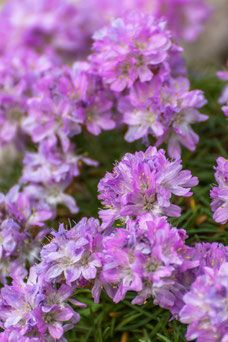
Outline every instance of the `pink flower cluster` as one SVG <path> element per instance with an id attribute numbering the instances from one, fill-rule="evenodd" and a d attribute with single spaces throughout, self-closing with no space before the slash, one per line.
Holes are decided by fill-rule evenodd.
<path id="1" fill-rule="evenodd" d="M 150 134 L 155 138 L 157 146 L 161 145 L 164 141 L 168 141 L 168 152 L 171 158 L 180 158 L 181 150 L 180 146 L 183 145 L 189 149 L 194 150 L 199 139 L 192 129 L 191 124 L 198 122 L 205 121 L 208 117 L 199 113 L 198 109 L 205 105 L 206 101 L 202 92 L 198 90 L 190 91 L 190 84 L 179 65 L 181 58 L 180 53 L 182 49 L 172 41 L 172 34 L 167 28 L 164 20 L 137 12 L 131 12 L 124 17 L 113 20 L 110 26 L 105 27 L 94 34 L 93 54 L 89 58 L 95 71 L 117 96 L 117 109 L 122 115 L 122 122 L 128 125 L 128 130 L 124 138 L 130 142 L 142 138 L 147 140 Z"/>
<path id="2" fill-rule="evenodd" d="M 5 331 L 0 335 L 3 341 L 42 342 L 58 340 L 65 341 L 63 334 L 77 323 L 79 316 L 71 305 L 84 305 L 71 298 L 76 289 L 91 287 L 94 300 L 98 304 L 102 288 L 115 303 L 124 299 L 128 291 L 134 291 L 136 295 L 131 303 L 141 305 L 153 297 L 154 304 L 170 310 L 174 317 L 189 325 L 186 337 L 190 340 L 196 338 L 200 342 L 206 337 L 214 342 L 225 341 L 228 334 L 226 307 L 228 248 L 221 244 L 197 243 L 193 248 L 186 244 L 186 231 L 171 226 L 163 214 L 180 215 L 180 208 L 170 203 L 171 195 L 184 196 L 191 195 L 190 189 L 199 182 L 189 171 L 183 169 L 180 161 L 171 162 L 165 157 L 163 149 L 158 151 L 155 147 L 149 147 L 145 153 L 126 154 L 118 165 L 114 166 L 114 173 L 107 173 L 98 186 L 101 198 L 106 208 L 100 212 L 103 223 L 93 218 L 84 218 L 68 230 L 61 224 L 58 231 L 47 229 L 44 223 L 54 213 L 46 203 L 40 203 L 35 196 L 33 202 L 16 185 L 7 196 L 1 196 L 1 220 L 0 249 L 2 266 L 1 271 L 1 280 L 4 284 L 0 297 L 0 325 Z M 38 259 L 40 242 L 49 230 L 51 237 L 40 251 L 40 263 L 31 267 L 28 279 L 24 280 L 27 273 L 25 263 L 34 264 L 34 258 Z M 41 172 L 50 177 L 58 176 L 48 172 L 48 167 Z M 43 227 L 35 238 L 33 227 Z M 7 276 L 13 277 L 13 285 L 7 285 Z M 33 172 L 28 167 L 28 172 L 24 177 L 32 176 Z M 63 324 L 67 321 L 72 323 Z"/>
<path id="3" fill-rule="evenodd" d="M 0 145 L 4 147 L 11 143 L 21 150 L 25 150 L 22 174 L 18 182 L 6 195 L 0 193 L 0 280 L 2 284 L 0 295 L 0 340 L 4 342 L 44 342 L 65 341 L 64 332 L 74 327 L 80 317 L 73 306 L 85 306 L 74 298 L 76 289 L 90 288 L 95 302 L 99 302 L 102 288 L 115 303 L 124 299 L 128 291 L 136 291 L 133 303 L 140 305 L 150 298 L 158 305 L 171 311 L 172 315 L 188 325 L 187 340 L 226 342 L 228 337 L 227 295 L 228 291 L 228 248 L 219 243 L 188 245 L 186 232 L 169 224 L 167 218 L 181 216 L 181 208 L 175 204 L 175 197 L 188 197 L 192 195 L 191 188 L 199 183 L 189 170 L 181 170 L 181 144 L 193 152 L 199 138 L 192 128 L 192 123 L 205 121 L 208 117 L 198 112 L 206 103 L 203 91 L 191 89 L 181 54 L 183 50 L 174 39 L 195 40 L 210 12 L 203 0 L 147 0 L 121 1 L 96 0 L 79 1 L 75 4 L 64 0 L 39 1 L 31 0 L 11 0 L 3 6 L 0 15 Z M 73 197 L 67 192 L 80 172 L 82 163 L 95 167 L 98 162 L 77 153 L 76 137 L 83 129 L 96 136 L 104 130 L 121 129 L 125 124 L 127 128 L 125 139 L 130 142 L 140 139 L 147 142 L 151 135 L 156 143 L 144 152 L 127 153 L 111 172 L 107 173 L 98 185 L 99 198 L 104 208 L 98 212 L 101 220 L 84 218 L 68 230 L 61 223 L 58 231 L 49 229 L 57 215 L 58 205 L 65 205 L 74 215 L 79 209 Z M 211 190 L 213 217 L 217 222 L 226 223 L 228 219 L 228 162 L 220 156 L 215 176 L 219 186 Z M 166 158 L 164 150 L 156 150 L 164 142 L 168 142 L 168 154 L 173 160 Z M 226 88 L 220 101 L 226 114 L 227 95 Z M 227 74 L 219 72 L 219 77 L 227 81 Z M 45 236 L 48 242 L 41 246 Z"/>

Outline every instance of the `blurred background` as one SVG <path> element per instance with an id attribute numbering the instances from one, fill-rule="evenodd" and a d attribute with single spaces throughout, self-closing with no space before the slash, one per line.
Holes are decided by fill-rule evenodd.
<path id="1" fill-rule="evenodd" d="M 207 0 L 207 3 L 211 5 L 214 9 L 211 18 L 208 23 L 206 23 L 204 31 L 202 33 L 195 42 L 191 43 L 183 44 L 185 48 L 185 56 L 188 64 L 198 65 L 207 62 L 219 64 L 225 64 L 228 57 L 228 0 Z"/>

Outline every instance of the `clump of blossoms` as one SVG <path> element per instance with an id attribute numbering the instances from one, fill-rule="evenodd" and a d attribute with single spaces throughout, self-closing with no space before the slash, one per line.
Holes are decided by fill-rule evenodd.
<path id="1" fill-rule="evenodd" d="M 117 1 L 101 0 L 97 1 L 91 0 L 84 1 L 80 0 L 75 3 L 65 0 L 52 0 L 47 3 L 45 0 L 40 0 L 39 2 L 26 0 L 21 1 L 15 0 L 10 0 L 5 3 L 0 13 L 1 23 L 0 28 L 1 36 L 0 53 L 7 49 L 14 49 L 14 47 L 23 46 L 31 48 L 43 54 L 51 50 L 58 56 L 64 60 L 68 61 L 88 54 L 90 47 L 92 34 L 98 29 L 108 22 L 113 17 L 124 15 L 128 11 L 134 9 L 146 12 L 157 17 L 164 16 L 168 22 L 170 28 L 174 33 L 174 38 L 190 41 L 196 39 L 201 31 L 204 24 L 210 15 L 210 10 L 203 0 L 128 0 L 123 0 L 121 4 Z"/>
<path id="2" fill-rule="evenodd" d="M 27 273 L 26 266 L 33 264 L 38 256 L 41 246 L 42 240 L 49 230 L 45 225 L 45 222 L 52 217 L 52 213 L 50 209 L 42 199 L 36 200 L 31 199 L 25 192 L 21 191 L 20 186 L 16 185 L 9 191 L 7 195 L 0 194 L 0 279 L 1 283 L 5 283 L 8 276 L 18 276 L 25 277 Z"/>
<path id="3" fill-rule="evenodd" d="M 187 340 L 195 340 L 199 342 L 207 340 L 207 341 L 218 342 L 226 342 L 228 338 L 228 316 L 227 309 L 228 287 L 228 263 L 226 262 L 221 264 L 221 266 L 216 268 L 205 267 L 202 275 L 198 276 L 192 285 L 190 290 L 183 298 L 185 305 L 180 313 L 180 321 L 188 324 L 188 328 L 186 336 Z"/>
<path id="4" fill-rule="evenodd" d="M 52 65 L 55 61 L 51 55 L 40 56 L 28 49 L 23 48 L 16 51 L 8 51 L 2 56 L 0 56 L 0 145 L 4 147 L 12 141 L 16 147 L 24 147 L 25 141 L 26 143 L 25 133 L 22 127 L 22 123 L 27 111 L 27 102 L 28 98 L 34 95 L 34 91 L 35 85 L 38 80 Z"/>
<path id="5" fill-rule="evenodd" d="M 51 141 L 47 142 L 48 143 L 42 142 L 39 146 L 38 152 L 34 153 L 28 152 L 25 154 L 23 171 L 22 172 L 22 176 L 19 181 L 24 187 L 23 191 L 31 200 L 39 201 L 41 198 L 47 207 L 48 207 L 52 214 L 52 219 L 56 218 L 56 211 L 59 204 L 66 206 L 73 214 L 77 213 L 79 210 L 73 197 L 67 193 L 68 188 L 74 183 L 77 176 L 79 176 L 82 165 L 86 164 L 90 166 L 98 166 L 97 162 L 82 155 L 77 155 L 75 146 L 71 143 L 69 150 L 65 153 L 63 153 L 62 149 L 56 146 L 54 141 L 54 147 Z"/>
<path id="6" fill-rule="evenodd" d="M 195 256 L 194 248 L 185 245 L 186 233 L 180 229 L 172 228 L 165 217 L 152 216 L 148 214 L 144 214 L 135 221 L 130 219 L 122 228 L 113 228 L 103 231 L 98 220 L 84 218 L 77 224 L 67 231 L 61 223 L 58 232 L 51 231 L 52 238 L 50 242 L 42 248 L 40 255 L 41 263 L 35 267 L 36 274 L 50 283 L 65 283 L 70 286 L 77 286 L 75 288 L 92 287 L 92 292 L 95 302 L 99 302 L 102 287 L 115 303 L 124 299 L 128 291 L 134 291 L 138 293 L 132 303 L 140 305 L 153 296 L 155 303 L 163 307 L 170 309 L 173 314 L 179 312 L 183 305 L 180 294 L 174 288 L 185 293 L 177 281 L 178 274 L 192 270 L 199 266 L 199 261 Z"/>
<path id="7" fill-rule="evenodd" d="M 172 204 L 170 200 L 172 195 L 188 197 L 191 196 L 191 187 L 197 185 L 198 181 L 197 177 L 192 177 L 191 171 L 182 170 L 181 160 L 169 161 L 165 156 L 165 150 L 156 150 L 156 147 L 150 147 L 144 152 L 136 152 L 134 156 L 128 152 L 114 168 L 112 173 L 107 173 L 104 178 L 98 184 L 99 197 L 106 209 L 100 210 L 99 215 L 103 222 L 104 227 L 111 225 L 115 220 L 119 219 L 124 220 L 128 217 L 139 216 L 145 213 L 159 216 L 164 215 L 176 217 L 180 216 L 182 210 L 179 206 Z"/>
<path id="8" fill-rule="evenodd" d="M 41 0 L 39 2 L 27 0 L 20 1 L 16 0 L 10 0 L 5 3 L 0 13 L 1 22 L 0 26 L 2 37 L 0 48 L 3 52 L 6 49 L 14 49 L 14 47 L 23 46 L 28 47 L 42 54 L 45 54 L 51 51 L 63 60 L 69 61 L 84 55 L 88 53 L 89 49 L 91 36 L 93 32 L 99 25 L 98 16 L 96 16 L 84 6 L 78 6 L 67 0 L 53 0 L 49 1 Z"/>
<path id="9" fill-rule="evenodd" d="M 89 57 L 95 71 L 118 97 L 117 108 L 123 117 L 122 122 L 128 125 L 128 130 L 125 136 L 126 141 L 131 142 L 141 138 L 148 141 L 148 135 L 156 137 L 158 147 L 163 141 L 168 141 L 168 153 L 173 158 L 179 158 L 181 154 L 181 144 L 193 152 L 200 137 L 191 128 L 192 123 L 205 121 L 208 117 L 197 110 L 206 104 L 203 92 L 198 90 L 190 90 L 190 83 L 187 78 L 183 77 L 184 71 L 180 64 L 182 48 L 173 42 L 171 31 L 167 30 L 165 20 L 133 11 L 124 17 L 113 20 L 110 26 L 105 27 L 94 34 L 93 54 Z"/>
<path id="10" fill-rule="evenodd" d="M 60 141 L 64 154 L 70 149 L 70 138 L 80 133 L 83 126 L 85 125 L 90 133 L 96 135 L 100 134 L 102 129 L 107 130 L 115 128 L 115 123 L 112 118 L 113 96 L 109 90 L 104 87 L 100 78 L 91 72 L 89 64 L 81 62 L 74 65 L 72 69 L 65 67 L 55 67 L 38 80 L 36 87 L 36 95 L 28 100 L 28 115 L 24 117 L 22 126 L 25 132 L 31 136 L 32 140 L 36 143 L 56 144 Z"/>
<path id="11" fill-rule="evenodd" d="M 92 62 L 96 65 L 98 72 L 102 77 L 105 83 L 110 84 L 111 90 L 120 92 L 126 88 L 131 88 L 138 78 L 142 82 L 150 81 L 153 77 L 154 73 L 152 68 L 162 64 L 167 59 L 168 51 L 172 48 L 171 37 L 171 33 L 166 28 L 166 24 L 165 20 L 156 18 L 136 11 L 131 11 L 127 16 L 113 20 L 110 25 L 103 28 L 95 33 L 93 37 L 95 41 L 93 45 L 94 54 L 91 57 Z"/>
<path id="12" fill-rule="evenodd" d="M 227 295 L 224 291 L 227 281 L 223 274 L 227 267 L 228 255 L 228 248 L 220 244 L 199 243 L 192 247 L 187 246 L 185 242 L 187 236 L 184 230 L 173 227 L 166 221 L 166 217 L 153 216 L 149 214 L 144 214 L 134 220 L 130 219 L 120 228 L 113 227 L 103 230 L 99 221 L 93 218 L 84 218 L 67 231 L 62 223 L 57 231 L 52 230 L 50 242 L 43 246 L 40 254 L 41 262 L 30 269 L 30 275 L 26 283 L 22 279 L 23 275 L 14 272 L 14 280 L 11 286 L 6 285 L 1 289 L 0 304 L 0 324 L 4 331 L 0 337 L 14 341 L 17 332 L 19 341 L 52 341 L 56 340 L 65 341 L 62 333 L 73 328 L 79 319 L 79 315 L 72 309 L 72 305 L 84 306 L 72 297 L 76 289 L 85 288 L 92 288 L 92 292 L 95 302 L 99 302 L 102 287 L 115 303 L 124 299 L 128 291 L 135 291 L 136 295 L 131 303 L 141 305 L 148 299 L 153 298 L 154 304 L 170 310 L 174 317 L 180 317 L 183 322 L 190 324 L 187 336 L 190 339 L 203 336 L 204 326 L 209 337 L 216 336 L 215 342 L 220 341 L 227 331 L 225 310 L 216 315 L 219 308 L 225 308 Z M 215 276 L 205 283 L 200 282 L 200 291 L 206 287 L 208 291 L 204 297 L 197 292 L 199 304 L 188 300 L 193 297 L 195 287 L 200 279 L 205 277 L 205 270 L 209 270 Z M 213 299 L 210 303 L 212 309 L 208 312 L 208 302 L 204 300 L 208 294 L 213 294 Z M 205 314 L 209 315 L 213 322 L 213 327 L 206 318 Z M 191 313 L 197 311 L 200 315 L 195 316 Z M 215 304 L 218 295 L 219 305 Z M 213 310 L 217 310 L 215 319 Z"/>
<path id="13" fill-rule="evenodd" d="M 58 232 L 52 231 L 51 233 L 53 237 L 52 241 L 41 249 L 41 256 L 42 262 L 37 267 L 37 272 L 43 275 L 44 279 L 50 282 L 65 282 L 69 285 L 75 285 L 80 286 L 80 284 L 86 285 L 91 280 L 96 278 L 98 268 L 102 266 L 100 252 L 102 245 L 102 238 L 100 232 L 99 221 L 92 218 L 88 219 L 84 218 L 70 230 L 65 230 L 64 226 L 60 225 Z"/>
<path id="14" fill-rule="evenodd" d="M 63 342 L 67 340 L 63 336 L 64 332 L 70 329 L 79 321 L 80 317 L 78 313 L 74 311 L 70 304 L 82 306 L 85 305 L 70 297 L 74 294 L 75 288 L 64 284 L 57 288 L 55 285 L 46 282 L 42 279 L 39 280 L 31 268 L 31 273 L 26 283 L 20 278 L 14 280 L 11 286 L 6 285 L 1 289 L 0 318 L 0 325 L 5 331 L 0 334 L 1 340 L 12 341 L 21 341 L 44 342 L 48 341 L 53 342 L 58 340 Z"/>
<path id="15" fill-rule="evenodd" d="M 228 83 L 224 88 L 223 92 L 220 98 L 219 97 L 219 102 L 222 106 L 223 105 L 222 109 L 226 116 L 228 116 Z M 223 81 L 228 81 L 228 71 L 219 71 L 217 74 L 218 77 Z M 227 62 L 227 67 L 228 65 L 228 60 Z"/>
<path id="16" fill-rule="evenodd" d="M 128 291 L 135 291 L 137 294 L 132 303 L 141 305 L 149 298 L 154 298 L 154 303 L 158 304 L 162 307 L 172 309 L 173 312 L 178 311 L 177 307 L 178 303 L 169 288 L 175 283 L 175 273 L 198 266 L 198 262 L 189 260 L 188 255 L 192 248 L 185 246 L 185 240 L 187 236 L 184 231 L 171 227 L 164 217 L 153 216 L 146 214 L 135 221 L 127 220 L 126 229 L 120 228 L 115 229 L 107 236 L 103 236 L 103 245 L 102 256 L 103 264 L 102 269 L 92 291 L 96 302 L 98 300 L 102 285 L 114 302 L 118 302 L 124 299 Z"/>
<path id="17" fill-rule="evenodd" d="M 217 160 L 217 167 L 215 167 L 216 172 L 215 173 L 215 178 L 218 184 L 218 186 L 212 188 L 210 195 L 212 199 L 211 208 L 214 213 L 213 217 L 215 221 L 224 224 L 228 221 L 228 162 L 225 158 L 221 157 L 220 156 Z"/>

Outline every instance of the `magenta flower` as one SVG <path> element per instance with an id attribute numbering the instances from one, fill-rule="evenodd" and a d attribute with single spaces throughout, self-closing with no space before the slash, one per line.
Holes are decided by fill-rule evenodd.
<path id="1" fill-rule="evenodd" d="M 48 142 L 50 141 L 57 144 L 57 137 L 60 141 L 64 152 L 68 151 L 70 146 L 70 142 L 69 138 L 80 133 L 81 131 L 81 125 L 83 122 L 83 118 L 76 111 L 74 107 L 75 103 L 73 85 L 70 72 L 67 68 L 63 69 L 53 68 L 50 72 L 40 79 L 36 87 L 36 96 L 28 100 L 28 116 L 23 119 L 23 128 L 31 137 L 36 144 L 44 141 Z"/>
<path id="2" fill-rule="evenodd" d="M 31 48 L 45 55 L 50 50 L 63 60 L 70 61 L 78 57 L 83 56 L 89 51 L 90 39 L 94 30 L 100 26 L 98 14 L 94 19 L 94 14 L 87 7 L 80 4 L 74 4 L 69 1 L 57 0 L 52 0 L 47 3 L 45 0 L 39 1 L 39 4 L 26 0 L 20 3 L 16 0 L 11 0 L 5 4 L 1 12 L 1 24 L 2 34 L 5 38 L 0 46 L 3 50 L 7 48 L 12 49 L 16 46 L 25 46 Z"/>
<path id="3" fill-rule="evenodd" d="M 0 194 L 0 260 L 0 279 L 2 283 L 6 283 L 6 278 L 10 276 L 16 279 L 26 277 L 27 271 L 25 267 L 27 263 L 33 264 L 36 258 L 38 257 L 42 240 L 49 230 L 45 225 L 45 221 L 49 219 L 53 214 L 45 206 L 43 202 L 34 202 L 24 193 L 20 191 L 20 187 L 16 185 L 11 189 L 7 195 Z M 36 231 L 37 226 L 41 229 Z"/>

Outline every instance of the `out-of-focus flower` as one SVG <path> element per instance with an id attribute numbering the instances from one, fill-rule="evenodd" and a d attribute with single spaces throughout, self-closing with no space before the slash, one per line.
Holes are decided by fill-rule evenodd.
<path id="1" fill-rule="evenodd" d="M 220 156 L 217 160 L 218 167 L 214 167 L 216 171 L 215 174 L 215 178 L 218 184 L 218 186 L 217 187 L 213 187 L 210 193 L 211 198 L 213 199 L 211 204 L 211 208 L 214 213 L 213 217 L 215 221 L 223 224 L 227 222 L 228 218 L 228 162 L 225 158 L 221 157 Z"/>
<path id="2" fill-rule="evenodd" d="M 228 115 L 228 83 L 224 88 L 221 97 L 219 98 L 219 102 L 222 106 L 223 105 L 222 109 L 227 117 Z M 217 74 L 218 77 L 223 81 L 228 81 L 228 71 L 219 71 Z M 227 62 L 227 67 L 228 65 L 228 60 Z"/>

